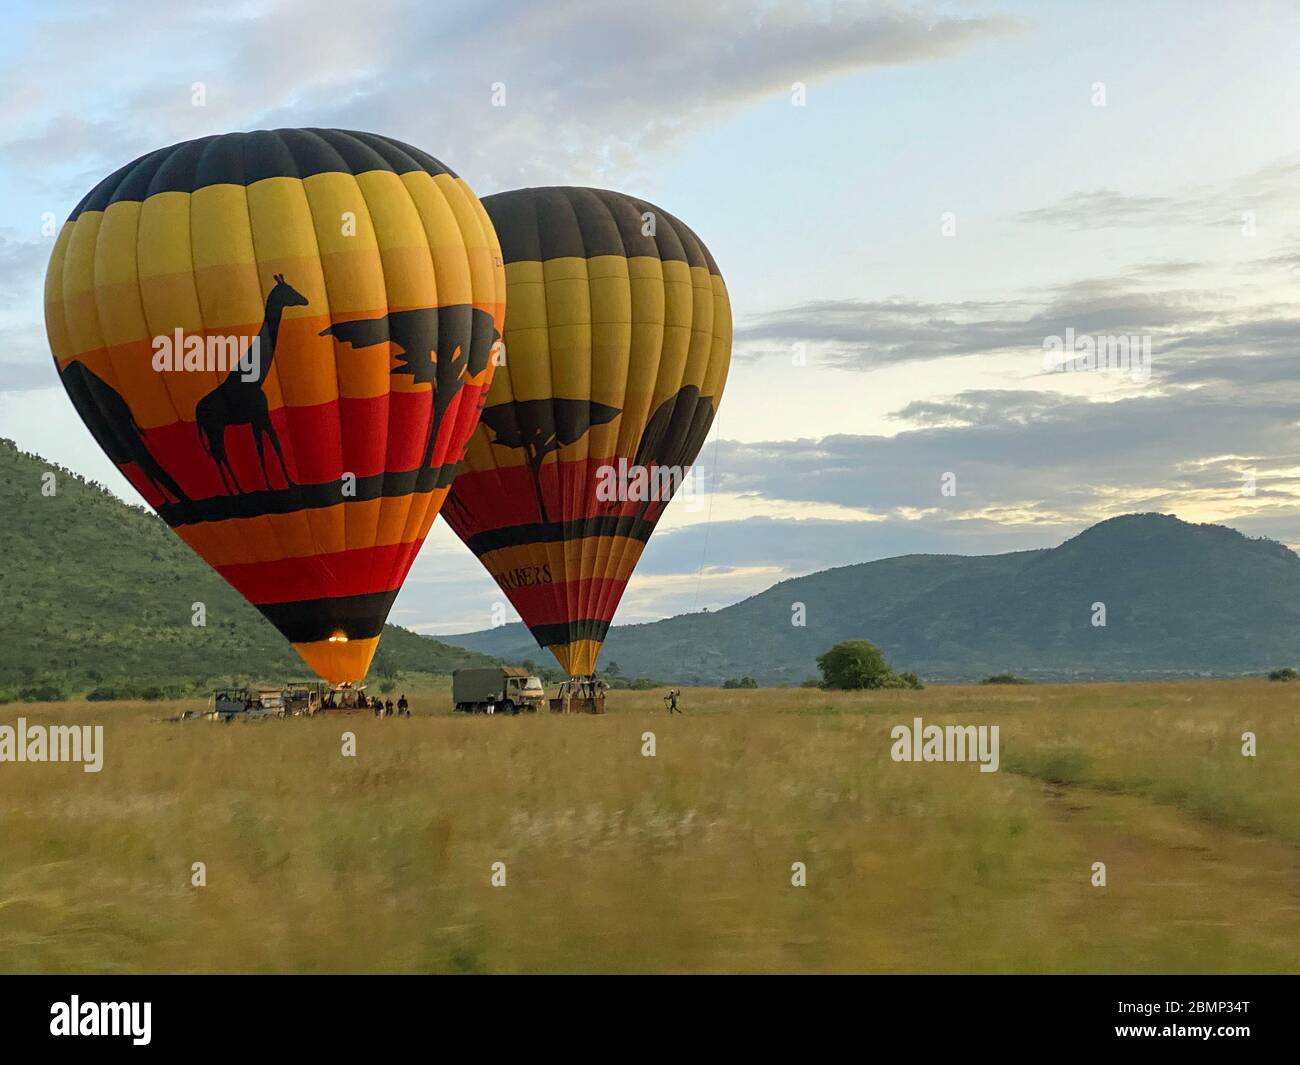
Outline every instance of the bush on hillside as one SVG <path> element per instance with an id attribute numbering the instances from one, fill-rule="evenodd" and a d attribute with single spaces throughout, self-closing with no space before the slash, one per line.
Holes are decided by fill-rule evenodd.
<path id="1" fill-rule="evenodd" d="M 18 699 L 24 702 L 54 702 L 65 701 L 68 696 L 66 689 L 60 681 L 53 679 L 46 679 L 18 688 Z"/>

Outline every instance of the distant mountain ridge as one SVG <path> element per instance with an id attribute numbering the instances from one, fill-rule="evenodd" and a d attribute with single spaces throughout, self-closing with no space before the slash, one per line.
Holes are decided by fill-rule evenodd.
<path id="1" fill-rule="evenodd" d="M 1009 671 L 1040 679 L 1123 679 L 1253 673 L 1300 662 L 1300 557 L 1279 542 L 1251 538 L 1223 525 L 1186 523 L 1172 515 L 1130 514 L 1103 521 L 1054 548 L 988 556 L 910 555 L 832 569 L 789 580 L 725 609 L 612 629 L 601 657 L 602 668 L 616 662 L 624 674 L 706 684 L 749 674 L 765 684 L 797 683 L 817 673 L 814 659 L 839 639 L 867 638 L 880 646 L 897 669 L 915 670 L 930 681 L 963 681 Z M 520 624 L 440 639 L 447 643 L 512 660 L 547 660 Z M 792 625 L 795 604 L 803 603 L 806 625 Z M 1105 626 L 1094 625 L 1095 604 L 1104 604 Z"/>
<path id="2" fill-rule="evenodd" d="M 312 676 L 309 669 L 268 621 L 201 560 L 149 510 L 127 505 L 103 487 L 0 439 L 0 688 L 15 689 L 53 679 L 72 693 L 120 679 L 195 684 L 236 675 L 273 680 Z M 445 672 L 463 665 L 487 664 L 487 658 L 387 625 L 372 674 L 385 664 L 401 670 Z M 192 604 L 205 604 L 207 626 L 191 625 Z M 42 476 L 54 473 L 54 495 L 42 494 Z"/>

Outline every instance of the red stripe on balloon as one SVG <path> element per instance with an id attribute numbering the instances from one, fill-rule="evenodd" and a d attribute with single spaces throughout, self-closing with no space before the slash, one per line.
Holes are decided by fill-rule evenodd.
<path id="1" fill-rule="evenodd" d="M 451 505 L 443 511 L 452 528 L 463 537 L 498 528 L 506 528 L 541 521 L 532 473 L 526 465 L 460 472 L 454 483 Z M 597 493 L 602 468 L 613 468 L 617 488 L 619 456 L 545 463 L 541 468 L 540 483 L 549 521 L 556 522 L 601 517 L 640 517 L 655 523 L 661 515 L 667 501 L 652 501 L 648 507 L 641 501 L 610 502 L 599 499 Z M 627 479 L 633 478 L 634 466 L 625 458 Z M 468 525 L 461 519 L 462 514 L 470 516 L 473 524 Z"/>
<path id="2" fill-rule="evenodd" d="M 626 578 L 592 578 L 513 588 L 508 593 L 511 603 L 527 625 L 563 624 L 580 617 L 610 621 L 627 584 Z M 589 604 L 591 609 L 579 609 L 576 604 Z"/>
<path id="3" fill-rule="evenodd" d="M 416 541 L 266 562 L 232 564 L 215 567 L 226 580 L 253 603 L 270 603 L 351 596 L 394 590 L 401 585 L 420 546 Z"/>

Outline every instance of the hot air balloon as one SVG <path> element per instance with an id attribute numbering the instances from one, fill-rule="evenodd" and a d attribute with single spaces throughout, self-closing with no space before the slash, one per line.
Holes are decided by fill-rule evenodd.
<path id="1" fill-rule="evenodd" d="M 50 345 L 66 391 L 93 436 L 146 500 L 183 539 L 272 622 L 318 674 L 334 683 L 360 680 L 367 671 L 390 607 L 447 493 L 490 381 L 504 313 L 505 286 L 499 247 L 483 207 L 463 180 L 425 152 L 380 135 L 328 129 L 287 129 L 203 137 L 149 153 L 103 180 L 77 206 L 57 237 L 45 283 L 46 322 Z"/>
<path id="2" fill-rule="evenodd" d="M 715 261 L 696 235 L 673 216 L 637 198 L 611 191 L 566 187 L 511 190 L 483 200 L 502 245 L 507 283 L 504 364 L 498 371 L 443 513 L 450 526 L 480 559 L 542 647 L 548 648 L 571 677 L 590 677 L 615 610 L 648 538 L 709 433 L 727 375 L 733 333 L 729 299 Z M 610 499 L 609 485 L 625 488 Z"/>

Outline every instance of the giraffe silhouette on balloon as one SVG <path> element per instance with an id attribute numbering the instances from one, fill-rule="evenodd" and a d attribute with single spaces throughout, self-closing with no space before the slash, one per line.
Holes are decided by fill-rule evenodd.
<path id="1" fill-rule="evenodd" d="M 278 274 L 273 276 L 276 283 L 267 296 L 263 323 L 257 339 L 259 358 L 256 377 L 245 379 L 242 367 L 233 368 L 222 382 L 196 404 L 195 419 L 201 441 L 217 466 L 224 488 L 232 494 L 243 493 L 226 451 L 225 432 L 231 426 L 248 425 L 252 431 L 263 478 L 268 491 L 271 485 L 266 464 L 263 437 L 269 437 L 287 486 L 293 487 L 294 483 L 288 472 L 280 442 L 271 420 L 263 386 L 273 362 L 283 308 L 308 305 L 308 300 L 285 281 L 284 275 Z"/>

